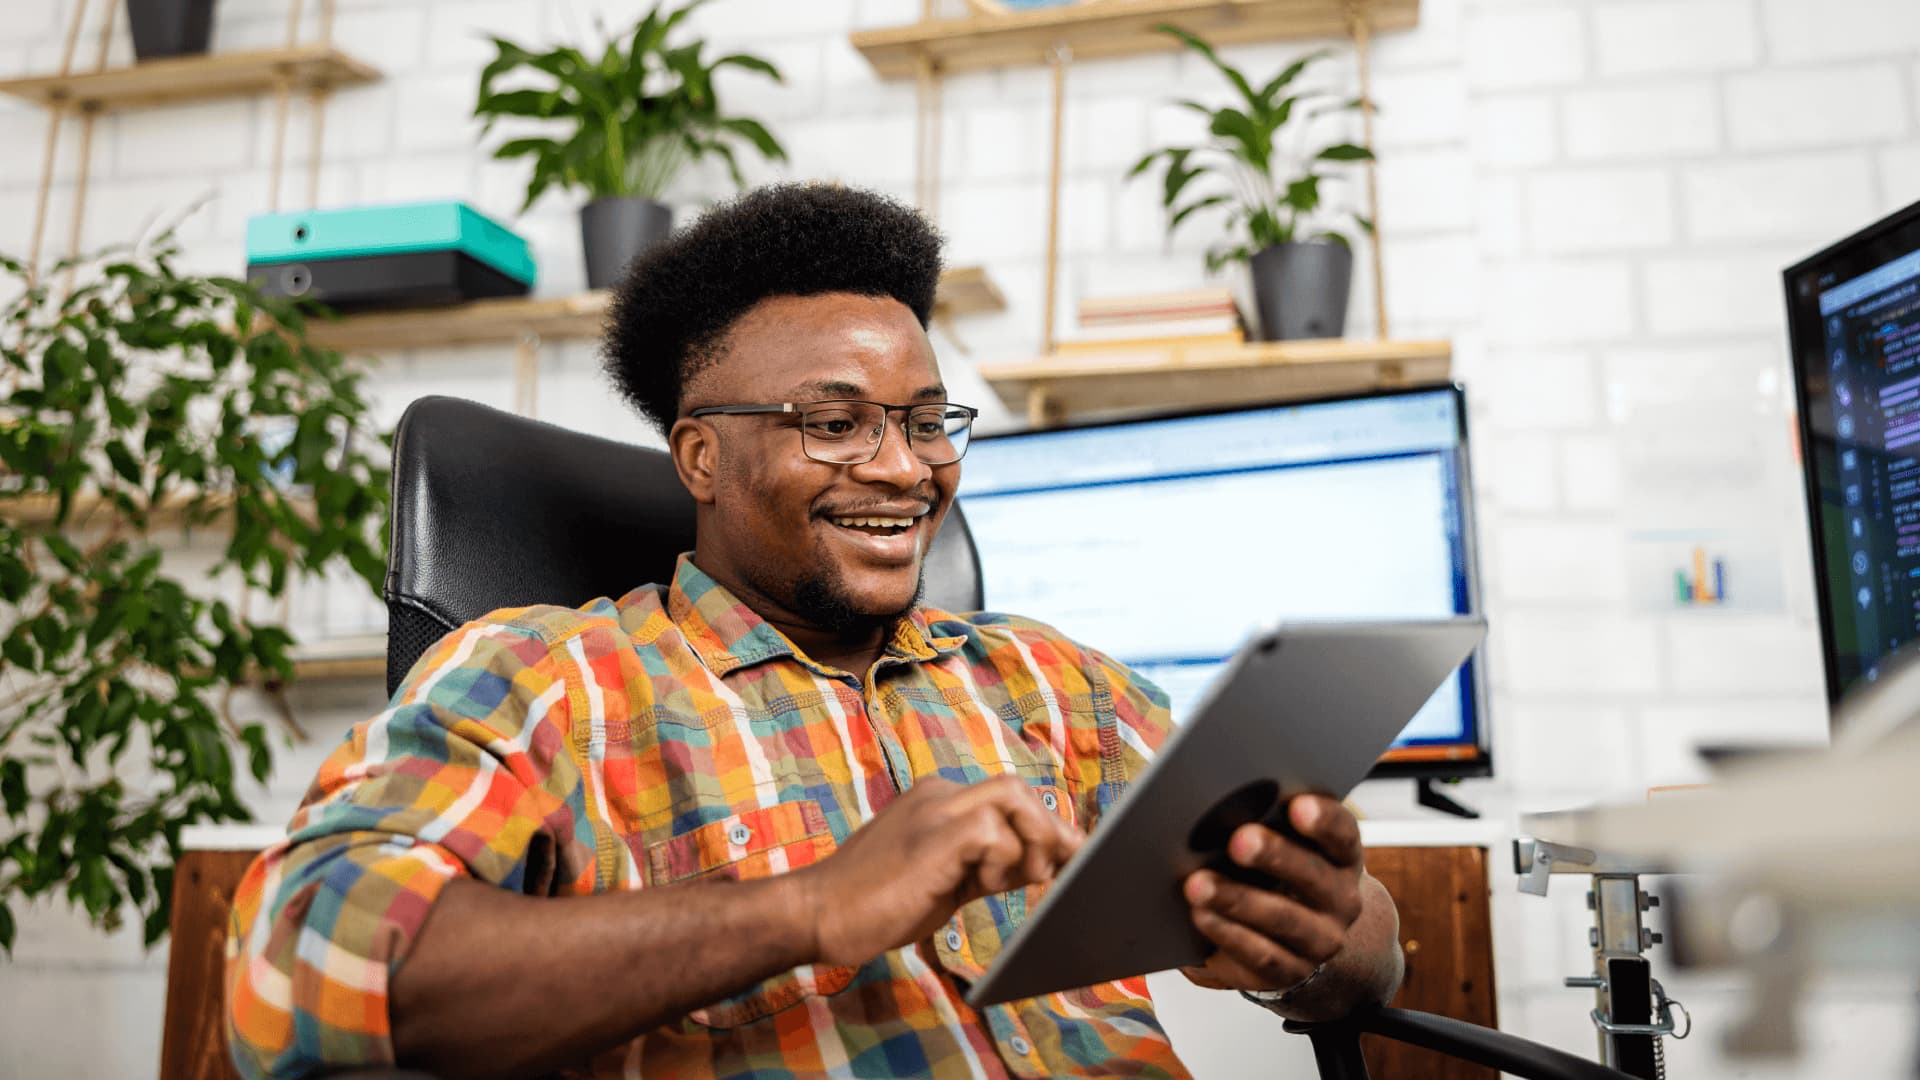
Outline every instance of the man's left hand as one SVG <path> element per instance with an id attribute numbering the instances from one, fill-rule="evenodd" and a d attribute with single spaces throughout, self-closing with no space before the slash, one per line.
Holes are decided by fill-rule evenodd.
<path id="1" fill-rule="evenodd" d="M 1203 869 L 1190 875 L 1182 885 L 1195 927 L 1219 948 L 1204 964 L 1181 969 L 1192 982 L 1209 988 L 1260 991 L 1285 990 L 1301 983 L 1348 945 L 1349 930 L 1362 913 L 1363 852 L 1358 822 L 1341 802 L 1319 795 L 1293 797 L 1286 810 L 1293 837 L 1255 823 L 1240 827 L 1230 838 L 1227 854 L 1235 864 L 1265 874 L 1275 882 L 1272 890 L 1236 882 L 1217 872 Z"/>

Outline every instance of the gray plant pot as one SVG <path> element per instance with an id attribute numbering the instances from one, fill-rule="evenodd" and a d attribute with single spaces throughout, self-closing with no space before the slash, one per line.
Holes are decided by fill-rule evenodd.
<path id="1" fill-rule="evenodd" d="M 580 216 L 588 287 L 595 289 L 611 288 L 620 281 L 633 258 L 667 236 L 671 230 L 672 212 L 670 208 L 653 200 L 637 197 L 611 197 L 592 200 L 581 209 Z"/>
<path id="2" fill-rule="evenodd" d="M 1251 258 L 1252 280 L 1262 340 L 1272 341 L 1317 338 L 1337 338 L 1343 335 L 1352 277 L 1353 255 L 1349 246 L 1333 242 L 1285 243 L 1265 248 Z"/>
<path id="3" fill-rule="evenodd" d="M 136 59 L 142 61 L 207 53 L 210 46 L 216 0 L 125 0 Z"/>

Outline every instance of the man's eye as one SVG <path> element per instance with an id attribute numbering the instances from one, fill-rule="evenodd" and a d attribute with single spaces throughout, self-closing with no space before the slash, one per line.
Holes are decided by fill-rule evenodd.
<path id="1" fill-rule="evenodd" d="M 929 439 L 941 437 L 945 432 L 945 424 L 939 420 L 916 420 L 910 426 L 910 434 L 916 439 Z"/>
<path id="2" fill-rule="evenodd" d="M 842 416 L 829 416 L 827 417 L 811 417 L 806 422 L 806 431 L 809 435 L 824 438 L 842 438 L 852 433 L 856 426 L 852 419 Z"/>

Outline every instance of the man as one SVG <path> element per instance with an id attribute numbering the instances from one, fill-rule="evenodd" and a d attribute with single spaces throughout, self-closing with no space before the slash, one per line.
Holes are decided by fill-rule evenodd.
<path id="1" fill-rule="evenodd" d="M 234 1058 L 248 1075 L 297 1075 L 335 1065 L 397 1061 L 449 1076 L 525 1075 L 563 1068 L 652 1077 L 1183 1074 L 1139 978 L 973 1011 L 962 996 L 1169 731 L 1165 696 L 1109 659 L 1033 622 L 998 614 L 955 615 L 918 606 L 922 556 L 954 497 L 972 410 L 949 404 L 926 333 L 939 271 L 939 239 L 916 213 L 875 195 L 824 186 L 761 189 L 718 209 L 635 264 L 610 317 L 607 367 L 621 389 L 666 434 L 677 472 L 697 504 L 697 541 L 668 586 L 642 586 L 619 600 L 498 612 L 451 635 L 420 660 L 384 713 L 357 728 L 323 767 L 284 844 L 260 856 L 238 894 L 230 939 L 229 992 Z M 1232 837 L 1231 856 L 1280 880 L 1281 891 L 1263 892 L 1203 870 L 1184 882 L 1195 925 L 1219 950 L 1186 976 L 1205 986 L 1243 990 L 1285 1015 L 1322 1019 L 1391 995 L 1401 975 L 1392 900 L 1362 869 L 1356 822 L 1336 801 L 1301 797 L 1289 809 L 1299 840 L 1250 825 Z"/>

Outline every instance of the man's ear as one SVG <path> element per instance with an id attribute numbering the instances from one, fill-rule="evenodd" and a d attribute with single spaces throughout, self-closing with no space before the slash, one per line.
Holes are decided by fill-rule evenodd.
<path id="1" fill-rule="evenodd" d="M 703 420 L 682 418 L 676 421 L 667 436 L 668 448 L 680 480 L 698 504 L 712 504 L 715 500 L 715 478 L 719 449 L 714 428 Z"/>

